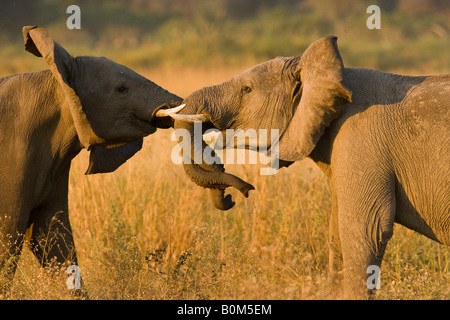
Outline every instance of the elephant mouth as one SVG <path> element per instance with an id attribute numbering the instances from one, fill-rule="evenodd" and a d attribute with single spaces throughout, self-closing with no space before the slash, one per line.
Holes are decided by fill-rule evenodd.
<path id="1" fill-rule="evenodd" d="M 165 103 L 157 107 L 153 112 L 150 119 L 150 124 L 157 128 L 165 129 L 170 128 L 174 126 L 174 120 L 171 116 L 169 112 L 165 112 L 162 110 L 171 110 L 175 112 L 179 112 L 182 108 L 176 108 L 181 106 L 179 101 L 173 102 Z"/>

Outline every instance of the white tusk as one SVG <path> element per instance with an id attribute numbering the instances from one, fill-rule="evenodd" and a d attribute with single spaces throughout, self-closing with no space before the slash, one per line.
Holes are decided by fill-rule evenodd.
<path id="1" fill-rule="evenodd" d="M 174 114 L 170 114 L 170 118 L 171 117 L 174 119 L 179 121 L 194 122 L 198 121 L 203 122 L 209 122 L 209 119 L 204 114 L 188 115 Z"/>
<path id="2" fill-rule="evenodd" d="M 155 116 L 158 117 L 164 117 L 171 116 L 171 114 L 175 114 L 182 110 L 186 105 L 187 104 L 185 104 L 180 105 L 180 106 L 168 109 L 161 109 L 156 112 Z"/>

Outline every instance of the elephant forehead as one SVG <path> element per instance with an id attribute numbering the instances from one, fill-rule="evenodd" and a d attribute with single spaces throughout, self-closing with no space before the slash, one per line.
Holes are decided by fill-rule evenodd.
<path id="1" fill-rule="evenodd" d="M 286 61 L 285 59 L 277 58 L 258 64 L 252 68 L 248 69 L 240 74 L 242 76 L 248 76 L 252 77 L 268 75 L 275 75 L 280 73 L 283 69 L 283 67 Z"/>
<path id="2" fill-rule="evenodd" d="M 256 81 L 261 80 L 267 81 L 271 79 L 278 81 L 281 79 L 280 77 L 283 72 L 285 65 L 289 58 L 282 57 L 278 57 L 273 59 L 259 64 L 253 67 L 248 69 L 241 73 L 235 76 L 234 79 L 239 80 L 245 79 L 250 80 Z"/>
<path id="3" fill-rule="evenodd" d="M 141 80 L 145 79 L 145 78 L 129 68 L 125 66 L 108 59 L 104 57 L 96 57 L 82 56 L 75 59 L 81 70 L 90 75 L 102 75 L 105 80 L 108 79 L 112 80 L 119 76 L 122 78 L 136 79 Z"/>

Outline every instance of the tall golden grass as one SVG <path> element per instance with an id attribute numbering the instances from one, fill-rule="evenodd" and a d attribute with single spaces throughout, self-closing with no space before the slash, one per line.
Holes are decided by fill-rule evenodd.
<path id="1" fill-rule="evenodd" d="M 185 176 L 182 166 L 173 164 L 170 159 L 174 143 L 170 138 L 172 130 L 164 130 L 146 138 L 143 149 L 113 174 L 84 176 L 88 161 L 88 153 L 84 151 L 73 160 L 70 178 L 70 214 L 81 272 L 90 299 L 331 299 L 340 297 L 327 281 L 328 259 L 327 237 L 331 200 L 328 180 L 310 160 L 304 160 L 280 171 L 274 176 L 259 176 L 259 165 L 239 165 L 227 166 L 227 170 L 252 183 L 256 188 L 247 199 L 230 189 L 237 205 L 228 212 L 217 211 L 210 203 L 208 191 L 197 186 Z M 450 299 L 449 276 L 450 249 L 396 224 L 394 236 L 389 243 L 382 269 L 382 288 L 378 295 L 379 299 Z M 11 291 L 11 299 L 71 299 L 63 277 L 50 276 L 47 270 L 41 269 L 28 249 L 24 249 Z M 203 86 L 220 83 L 239 71 L 233 69 L 205 71 L 187 70 L 146 70 L 144 74 L 168 90 L 183 96 Z"/>

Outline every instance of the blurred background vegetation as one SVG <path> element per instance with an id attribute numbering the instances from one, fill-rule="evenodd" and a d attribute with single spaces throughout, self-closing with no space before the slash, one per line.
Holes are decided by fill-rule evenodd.
<path id="1" fill-rule="evenodd" d="M 2 0 L 0 4 L 0 58 L 0 75 L 45 68 L 35 59 L 24 59 L 21 31 L 22 25 L 41 25 L 47 28 L 52 36 L 74 55 L 103 55 L 136 69 L 162 67 L 178 68 L 187 67 L 209 69 L 217 67 L 249 66 L 280 55 L 287 56 L 300 55 L 311 42 L 324 35 L 333 34 L 338 36 L 341 53 L 346 66 L 376 68 L 384 71 L 422 73 L 444 73 L 450 71 L 449 53 L 450 49 L 450 2 L 446 0 L 336 0 L 180 0 L 95 0 Z M 67 15 L 66 10 L 71 3 L 81 7 L 81 30 L 69 30 L 66 26 Z M 366 26 L 367 15 L 366 10 L 371 3 L 381 7 L 381 30 L 369 30 Z"/>

